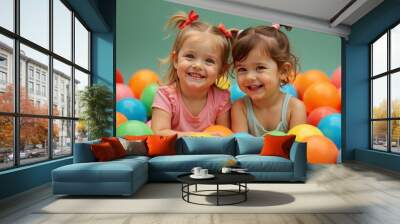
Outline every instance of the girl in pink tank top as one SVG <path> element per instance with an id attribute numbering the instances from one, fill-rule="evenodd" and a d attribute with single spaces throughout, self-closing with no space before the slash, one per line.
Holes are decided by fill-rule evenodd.
<path id="1" fill-rule="evenodd" d="M 231 35 L 229 31 L 225 29 L 223 25 L 214 26 L 198 21 L 198 16 L 193 10 L 187 15 L 184 13 L 179 13 L 171 17 L 167 25 L 179 28 L 170 54 L 168 58 L 169 64 L 169 68 L 167 76 L 168 80 L 168 84 L 159 88 L 157 92 L 153 103 L 152 124 L 152 128 L 155 134 L 164 135 L 169 135 L 178 134 L 179 136 L 190 135 L 194 132 L 200 132 L 212 125 L 218 124 L 230 128 L 230 115 L 229 111 L 231 106 L 229 91 L 220 89 L 215 85 L 216 81 L 220 78 L 226 77 L 229 67 L 228 59 L 230 54 L 230 41 Z"/>

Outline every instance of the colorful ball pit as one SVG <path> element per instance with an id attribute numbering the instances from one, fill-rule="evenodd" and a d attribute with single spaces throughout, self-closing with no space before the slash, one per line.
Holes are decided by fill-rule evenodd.
<path id="1" fill-rule="evenodd" d="M 341 88 L 341 67 L 338 67 L 333 73 L 331 77 L 331 81 L 338 89 Z"/>
<path id="2" fill-rule="evenodd" d="M 224 137 L 227 136 L 232 135 L 233 133 L 230 129 L 224 126 L 220 125 L 213 125 L 209 127 L 204 130 L 204 132 L 219 134 L 219 135 Z"/>
<path id="3" fill-rule="evenodd" d="M 323 134 L 317 127 L 307 124 L 299 124 L 301 125 L 296 125 L 296 126 L 289 130 L 288 135 L 292 135 L 290 134 L 296 135 L 296 139 L 295 140 L 299 142 L 306 142 L 306 138 L 317 135 L 318 136 L 323 136 Z"/>
<path id="4" fill-rule="evenodd" d="M 312 136 L 308 138 L 307 137 L 306 143 L 307 141 L 307 159 L 308 163 L 315 164 L 335 164 L 337 161 L 338 156 L 339 152 L 338 148 L 336 146 L 331 140 L 324 136 Z"/>
<path id="5" fill-rule="evenodd" d="M 310 70 L 308 71 L 307 71 L 302 74 L 297 75 L 295 80 L 293 84 L 297 91 L 299 99 L 303 99 L 303 96 L 308 87 L 315 83 L 327 82 L 331 82 L 327 75 L 323 72 L 319 70 Z"/>
<path id="6" fill-rule="evenodd" d="M 116 133 L 117 137 L 132 136 L 150 135 L 153 134 L 153 131 L 144 123 L 140 121 L 132 120 L 130 120 L 126 122 L 117 127 Z"/>
<path id="7" fill-rule="evenodd" d="M 287 84 L 283 86 L 282 85 L 281 90 L 282 92 L 287 93 L 294 97 L 298 97 L 297 91 L 293 85 L 291 84 Z"/>
<path id="8" fill-rule="evenodd" d="M 147 120 L 147 113 L 145 107 L 142 103 L 142 102 L 136 99 L 132 98 L 126 98 L 117 102 L 116 106 L 117 112 L 119 112 L 126 116 L 129 120 L 138 120 L 144 122 L 148 121 Z"/>
<path id="9" fill-rule="evenodd" d="M 318 127 L 322 132 L 325 136 L 335 143 L 338 148 L 341 148 L 341 114 L 337 113 L 335 113 L 325 117 L 319 122 Z"/>
<path id="10" fill-rule="evenodd" d="M 117 83 L 116 86 L 116 101 L 118 101 L 125 98 L 134 98 L 134 95 L 131 89 L 127 86 L 121 83 Z"/>
<path id="11" fill-rule="evenodd" d="M 331 107 L 327 107 L 323 106 L 325 107 L 319 107 L 310 112 L 307 118 L 307 123 L 312 125 L 314 126 L 318 126 L 319 121 L 326 116 L 334 113 L 338 113 L 340 112 L 336 109 Z"/>
<path id="12" fill-rule="evenodd" d="M 320 83 L 316 83 L 307 88 L 305 92 L 303 97 L 303 101 L 306 107 L 308 113 L 319 107 L 326 106 L 331 107 L 336 109 L 340 109 L 341 101 L 339 93 L 337 89 L 334 85 L 329 82 L 322 82 Z"/>
<path id="13" fill-rule="evenodd" d="M 154 71 L 147 69 L 142 69 L 133 74 L 129 82 L 129 86 L 137 98 L 140 99 L 141 96 L 144 89 L 149 85 L 154 83 L 159 85 L 160 81 L 158 76 Z"/>
<path id="14" fill-rule="evenodd" d="M 128 120 L 126 117 L 126 116 L 119 112 L 116 112 L 116 123 L 118 128 L 120 125 Z"/>
<path id="15" fill-rule="evenodd" d="M 245 93 L 241 91 L 237 83 L 238 82 L 233 82 L 230 88 L 230 95 L 231 101 L 232 103 L 241 98 L 246 95 L 245 94 Z"/>
<path id="16" fill-rule="evenodd" d="M 116 80 L 116 83 L 122 83 L 123 85 L 124 81 L 123 75 L 119 69 L 116 69 L 116 78 L 115 76 Z"/>
<path id="17" fill-rule="evenodd" d="M 148 117 L 149 116 L 151 116 L 152 112 L 152 106 L 157 90 L 159 86 L 158 84 L 150 84 L 144 89 L 140 98 L 141 103 L 142 102 L 146 109 Z"/>

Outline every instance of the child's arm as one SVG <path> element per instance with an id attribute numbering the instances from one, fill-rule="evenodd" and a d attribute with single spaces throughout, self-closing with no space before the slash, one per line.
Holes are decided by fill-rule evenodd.
<path id="1" fill-rule="evenodd" d="M 304 103 L 296 98 L 292 97 L 289 103 L 290 111 L 290 116 L 288 121 L 289 126 L 289 130 L 297 125 L 301 124 L 305 124 L 307 121 L 306 107 L 305 107 Z"/>
<path id="2" fill-rule="evenodd" d="M 175 131 L 171 129 L 171 114 L 161 109 L 153 107 L 152 114 L 152 118 L 151 127 L 154 133 L 154 134 L 166 136 L 171 135 L 178 134 L 178 137 L 187 136 L 189 136 L 193 134 L 193 132 L 181 132 Z"/>
<path id="3" fill-rule="evenodd" d="M 221 115 L 217 117 L 216 122 L 217 125 L 222 125 L 226 127 L 230 128 L 230 112 L 229 110 L 227 111 Z"/>
<path id="4" fill-rule="evenodd" d="M 231 111 L 231 118 L 232 130 L 234 133 L 241 132 L 248 132 L 248 128 L 247 119 L 245 108 L 243 100 L 237 100 L 233 105 Z"/>

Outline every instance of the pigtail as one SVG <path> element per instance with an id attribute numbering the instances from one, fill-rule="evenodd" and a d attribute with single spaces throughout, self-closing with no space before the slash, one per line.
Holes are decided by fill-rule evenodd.
<path id="1" fill-rule="evenodd" d="M 178 12 L 170 17 L 170 18 L 166 23 L 165 27 L 168 28 L 177 28 L 185 21 L 188 16 L 186 15 L 188 14 L 182 11 L 180 11 Z"/>

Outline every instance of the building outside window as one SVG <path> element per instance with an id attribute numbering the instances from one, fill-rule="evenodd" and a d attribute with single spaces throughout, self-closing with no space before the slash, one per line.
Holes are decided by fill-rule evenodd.
<path id="1" fill-rule="evenodd" d="M 370 117 L 371 131 L 371 140 L 370 144 L 372 149 L 382 151 L 393 153 L 400 153 L 400 92 L 398 89 L 400 85 L 400 25 L 398 24 L 389 29 L 370 44 L 371 66 L 370 83 L 371 81 L 371 113 Z"/>
<path id="2" fill-rule="evenodd" d="M 72 155 L 74 142 L 87 139 L 85 126 L 78 126 L 79 115 L 69 105 L 73 105 L 79 102 L 79 90 L 91 84 L 80 80 L 90 80 L 90 32 L 87 27 L 75 14 L 67 2 L 60 0 L 37 0 L 33 1 L 19 1 L 18 13 L 10 12 L 18 22 L 16 29 L 8 30 L 0 29 L 0 99 L 8 99 L 0 101 L 0 120 L 3 132 L 0 132 L 0 152 L 5 159 L 0 161 L 0 170 L 9 169 L 29 164 L 41 162 L 52 159 Z M 5 1 L 3 5 L 12 3 L 11 7 L 2 7 L 2 9 L 13 9 L 13 1 Z M 15 87 L 14 76 L 19 80 L 19 88 Z M 17 74 L 13 73 L 16 65 L 20 65 Z M 57 106 L 57 101 L 61 95 L 62 105 Z M 17 64 L 13 59 L 15 53 L 19 60 Z M 10 89 L 1 88 L 2 85 L 11 85 Z M 14 125 L 17 125 L 18 133 L 14 134 Z M 41 133 L 32 138 L 31 132 Z M 50 90 L 50 79 L 54 81 Z M 14 111 L 14 105 L 16 105 L 19 111 Z M 74 85 L 80 88 L 68 88 Z M 15 93 L 16 89 L 20 91 L 19 95 Z M 50 105 L 52 98 L 54 105 Z M 63 60 L 57 61 L 60 56 Z M 51 23 L 53 28 L 48 28 Z M 53 43 L 52 49 L 49 42 Z M 60 81 L 64 82 L 59 85 Z M 14 98 L 15 94 L 18 98 Z"/>

